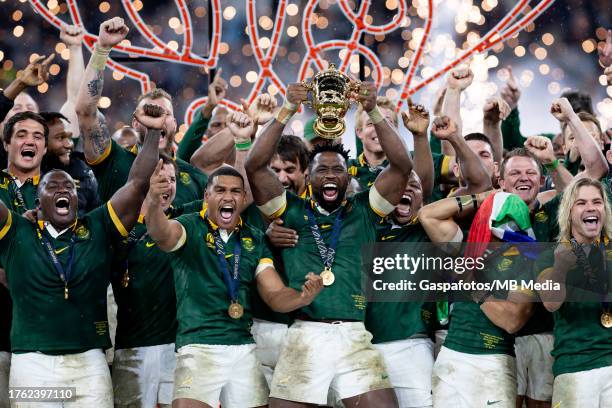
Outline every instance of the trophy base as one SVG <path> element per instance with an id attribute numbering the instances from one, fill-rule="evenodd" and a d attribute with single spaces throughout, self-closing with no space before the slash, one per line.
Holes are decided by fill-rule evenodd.
<path id="1" fill-rule="evenodd" d="M 329 123 L 330 121 L 326 122 L 324 118 L 318 117 L 315 121 L 313 125 L 313 129 L 316 135 L 320 137 L 325 139 L 332 140 L 336 139 L 342 136 L 346 129 L 346 125 L 342 119 L 335 121 L 335 124 Z"/>

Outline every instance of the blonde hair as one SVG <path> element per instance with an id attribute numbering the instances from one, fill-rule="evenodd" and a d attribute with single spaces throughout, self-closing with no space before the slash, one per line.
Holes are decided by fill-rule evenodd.
<path id="1" fill-rule="evenodd" d="M 558 217 L 558 221 L 560 232 L 558 238 L 559 241 L 569 241 L 572 237 L 572 229 L 571 210 L 578 196 L 579 190 L 583 187 L 594 186 L 599 192 L 604 202 L 604 220 L 602 231 L 602 235 L 612 239 L 612 211 L 604 185 L 600 181 L 589 178 L 580 178 L 572 181 L 566 188 L 563 194 L 563 197 L 559 206 Z"/>
<path id="2" fill-rule="evenodd" d="M 389 98 L 382 96 L 377 98 L 377 103 L 376 103 L 378 107 L 390 110 L 392 113 L 393 124 L 397 127 L 398 125 L 398 115 L 395 110 L 395 106 L 393 102 Z M 360 131 L 364 125 L 364 121 L 362 117 L 363 108 L 361 104 L 358 104 L 357 109 L 355 115 L 355 127 L 356 131 Z"/>

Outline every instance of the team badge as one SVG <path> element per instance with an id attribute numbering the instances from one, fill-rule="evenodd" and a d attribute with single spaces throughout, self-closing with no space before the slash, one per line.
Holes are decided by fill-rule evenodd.
<path id="1" fill-rule="evenodd" d="M 535 221 L 541 223 L 545 222 L 548 220 L 548 216 L 544 211 L 540 211 L 535 214 Z"/>
<path id="2" fill-rule="evenodd" d="M 242 244 L 245 250 L 249 251 L 247 252 L 251 252 L 254 250 L 254 246 L 252 238 L 248 237 L 244 237 L 243 239 L 242 237 Z"/>
<path id="3" fill-rule="evenodd" d="M 191 183 L 191 178 L 189 174 L 185 172 L 180 172 L 179 176 L 182 183 L 187 185 Z"/>
<path id="4" fill-rule="evenodd" d="M 85 226 L 81 225 L 76 229 L 75 233 L 78 239 L 88 239 L 90 235 L 90 233 L 88 229 Z"/>
<path id="5" fill-rule="evenodd" d="M 509 269 L 513 262 L 511 259 L 504 258 L 498 266 L 498 270 L 501 271 L 505 271 Z"/>
<path id="6" fill-rule="evenodd" d="M 8 190 L 9 182 L 10 184 L 10 179 L 9 179 L 5 177 L 0 185 L 0 188 Z"/>

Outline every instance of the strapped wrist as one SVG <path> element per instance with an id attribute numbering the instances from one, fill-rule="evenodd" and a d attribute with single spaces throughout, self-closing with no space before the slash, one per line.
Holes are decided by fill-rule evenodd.
<path id="1" fill-rule="evenodd" d="M 91 57 L 90 62 L 95 69 L 100 70 L 104 70 L 108 58 L 111 50 L 111 48 L 106 48 L 102 47 L 97 43 L 95 43 L 93 51 Z"/>
<path id="2" fill-rule="evenodd" d="M 252 143 L 251 139 L 246 139 L 244 140 L 235 140 L 235 147 L 237 151 L 242 151 L 249 150 L 252 145 Z"/>
<path id="3" fill-rule="evenodd" d="M 550 173 L 556 171 L 560 163 L 558 159 L 554 158 L 556 159 L 550 163 L 544 163 L 543 166 L 547 173 Z"/>
<path id="4" fill-rule="evenodd" d="M 367 112 L 368 115 L 373 124 L 377 124 L 385 120 L 385 118 L 380 111 L 377 105 L 371 111 Z"/>
<path id="5" fill-rule="evenodd" d="M 288 123 L 297 110 L 298 106 L 297 104 L 294 104 L 288 101 L 285 101 L 284 105 L 279 109 L 275 116 L 276 120 L 284 125 Z"/>

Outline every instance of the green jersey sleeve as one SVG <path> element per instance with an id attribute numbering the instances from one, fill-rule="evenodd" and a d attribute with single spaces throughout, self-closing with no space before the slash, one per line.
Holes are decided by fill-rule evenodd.
<path id="1" fill-rule="evenodd" d="M 189 162 L 192 156 L 202 143 L 202 139 L 209 125 L 210 118 L 204 118 L 200 109 L 194 116 L 194 119 L 179 143 L 176 157 Z"/>
<path id="2" fill-rule="evenodd" d="M 88 163 L 91 167 L 98 182 L 98 191 L 100 199 L 104 202 L 110 200 L 113 194 L 123 186 L 127 182 L 130 170 L 136 156 L 136 153 L 125 149 L 111 139 L 111 144 L 109 147 L 97 161 Z"/>

